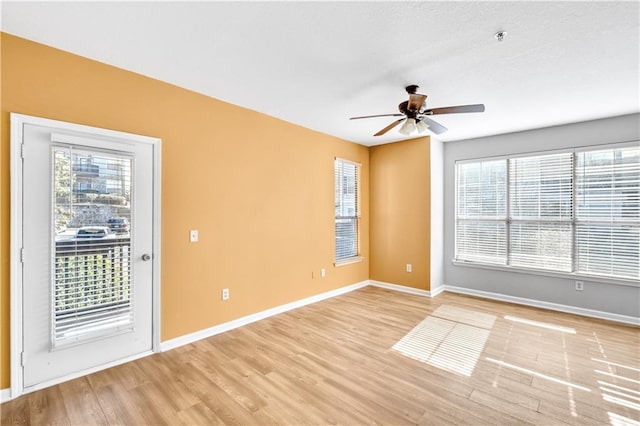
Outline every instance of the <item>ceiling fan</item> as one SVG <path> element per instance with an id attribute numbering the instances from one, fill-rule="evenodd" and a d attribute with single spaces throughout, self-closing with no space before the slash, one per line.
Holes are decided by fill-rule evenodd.
<path id="1" fill-rule="evenodd" d="M 479 104 L 455 106 L 427 109 L 425 105 L 427 95 L 415 93 L 420 86 L 414 85 L 410 85 L 404 88 L 409 95 L 409 99 L 399 104 L 398 106 L 400 113 L 351 117 L 350 120 L 380 117 L 402 117 L 374 134 L 374 136 L 379 136 L 383 135 L 404 121 L 404 123 L 399 130 L 400 134 L 408 135 L 415 131 L 422 133 L 428 129 L 437 135 L 446 132 L 448 128 L 427 117 L 432 115 L 458 113 L 463 113 L 484 112 L 485 109 L 484 104 Z"/>

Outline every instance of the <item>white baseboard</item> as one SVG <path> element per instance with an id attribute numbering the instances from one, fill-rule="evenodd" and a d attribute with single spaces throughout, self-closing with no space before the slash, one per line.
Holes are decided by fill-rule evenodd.
<path id="1" fill-rule="evenodd" d="M 441 285 L 429 291 L 417 289 L 405 286 L 372 280 L 370 280 L 369 285 L 416 295 L 433 298 L 445 291 L 479 297 L 494 300 L 512 303 L 546 309 L 589 317 L 607 320 L 640 326 L 640 318 L 572 306 L 518 297 L 448 285 Z"/>
<path id="2" fill-rule="evenodd" d="M 445 287 L 442 285 L 440 285 L 436 287 L 431 289 L 430 293 L 431 295 L 431 297 L 435 297 L 444 291 L 445 291 Z"/>
<path id="3" fill-rule="evenodd" d="M 3 403 L 8 401 L 12 399 L 11 396 L 11 392 L 10 388 L 5 388 L 7 389 L 1 389 L 0 392 L 0 403 Z"/>
<path id="4" fill-rule="evenodd" d="M 358 283 L 336 289 L 300 300 L 272 308 L 202 330 L 165 341 L 160 343 L 160 351 L 166 351 L 172 349 L 206 338 L 258 321 L 285 312 L 340 295 L 368 286 L 370 281 L 366 280 Z"/>
<path id="5" fill-rule="evenodd" d="M 382 288 L 417 295 L 427 297 L 432 297 L 435 295 L 429 291 L 401 285 L 389 283 L 373 280 L 369 280 L 369 285 Z"/>
<path id="6" fill-rule="evenodd" d="M 518 304 L 578 315 L 624 323 L 634 325 L 640 325 L 640 318 L 601 311 L 542 301 L 489 292 L 448 285 L 444 285 L 443 290 L 449 292 L 469 295 L 489 299 Z"/>

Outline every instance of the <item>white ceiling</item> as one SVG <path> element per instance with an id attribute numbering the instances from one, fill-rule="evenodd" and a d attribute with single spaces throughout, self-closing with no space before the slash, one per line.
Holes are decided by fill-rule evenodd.
<path id="1" fill-rule="evenodd" d="M 404 139 L 395 128 L 382 138 L 370 136 L 394 120 L 390 117 L 348 121 L 351 116 L 397 112 L 397 104 L 407 99 L 404 86 L 418 83 L 420 93 L 428 94 L 427 107 L 480 103 L 486 104 L 486 113 L 447 115 L 433 117 L 451 130 L 439 136 L 440 140 L 451 141 L 636 112 L 640 110 L 639 90 L 640 2 L 627 2 L 289 2 L 2 2 L 2 31 L 10 33 L 164 81 L 315 130 L 369 146 Z M 509 33 L 501 44 L 493 36 L 500 29 Z"/>

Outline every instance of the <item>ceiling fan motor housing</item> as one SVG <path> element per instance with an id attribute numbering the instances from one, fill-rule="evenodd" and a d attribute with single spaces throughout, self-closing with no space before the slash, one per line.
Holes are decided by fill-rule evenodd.
<path id="1" fill-rule="evenodd" d="M 417 90 L 420 87 L 417 85 L 408 85 L 410 86 L 406 86 L 405 89 L 406 90 L 408 94 L 415 94 Z"/>
<path id="2" fill-rule="evenodd" d="M 402 101 L 398 106 L 399 111 L 403 114 L 404 114 L 409 118 L 414 118 L 415 120 L 417 113 L 418 115 L 419 111 L 410 110 L 408 107 L 408 101 Z"/>

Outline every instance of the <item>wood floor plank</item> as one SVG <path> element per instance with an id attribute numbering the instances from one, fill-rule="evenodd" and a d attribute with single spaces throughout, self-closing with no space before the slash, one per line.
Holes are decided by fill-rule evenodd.
<path id="1" fill-rule="evenodd" d="M 54 389 L 58 388 L 60 392 L 60 402 L 64 403 L 70 424 L 79 424 L 104 425 L 108 424 L 99 402 L 87 377 L 83 377 L 69 381 L 48 389 Z"/>
<path id="2" fill-rule="evenodd" d="M 188 425 L 224 425 L 225 423 L 219 418 L 203 403 L 199 402 L 178 412 L 175 419 L 177 424 Z"/>
<path id="3" fill-rule="evenodd" d="M 288 312 L 166 352 L 153 355 L 17 398 L 0 406 L 2 425 L 80 424 L 189 425 L 271 425 L 382 424 L 405 425 L 488 424 L 587 425 L 616 424 L 617 419 L 640 422 L 640 328 L 617 323 L 445 292 L 433 299 L 372 287 L 368 287 Z M 461 360 L 444 358 L 436 363 L 416 361 L 391 347 L 441 307 L 451 324 L 458 324 L 454 312 L 463 312 L 460 324 L 467 324 L 474 312 L 495 317 L 493 324 L 482 322 L 489 334 L 483 347 L 473 341 L 457 341 L 448 356 L 475 354 L 469 371 L 456 370 Z M 445 345 L 446 337 L 437 344 Z"/>
<path id="4" fill-rule="evenodd" d="M 28 398 L 30 415 L 29 417 L 32 424 L 68 425 L 73 424 L 69 416 L 64 404 L 62 395 L 58 386 L 54 386 L 35 393 Z M 100 420 L 105 420 L 97 418 L 98 423 L 101 424 Z"/>

